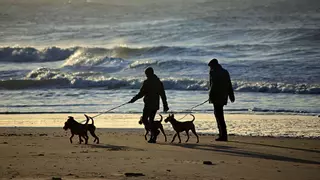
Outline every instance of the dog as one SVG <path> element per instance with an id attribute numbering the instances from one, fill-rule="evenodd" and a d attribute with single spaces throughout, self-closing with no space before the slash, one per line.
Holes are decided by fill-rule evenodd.
<path id="1" fill-rule="evenodd" d="M 173 138 L 171 142 L 172 143 L 175 139 L 177 135 L 179 139 L 179 143 L 181 143 L 180 132 L 185 131 L 187 135 L 187 140 L 184 142 L 188 142 L 189 138 L 189 131 L 190 129 L 197 138 L 197 143 L 199 142 L 199 138 L 197 134 L 195 128 L 195 124 L 194 126 L 193 122 L 195 119 L 194 115 L 190 114 L 193 118 L 191 121 L 181 122 L 177 121 L 174 117 L 174 114 L 169 114 L 169 116 L 164 120 L 166 123 L 169 122 L 171 123 L 173 128 L 176 132 L 176 133 Z"/>
<path id="2" fill-rule="evenodd" d="M 95 138 L 94 141 L 95 142 L 98 144 L 99 144 L 99 140 L 98 136 L 96 136 L 95 132 L 96 128 L 94 125 L 94 121 L 92 117 L 90 117 L 85 114 L 84 115 L 86 118 L 86 123 L 84 124 L 78 123 L 80 122 L 75 121 L 74 117 L 70 116 L 68 116 L 68 118 L 64 125 L 63 129 L 66 130 L 70 129 L 71 132 L 70 143 L 72 143 L 72 139 L 74 135 L 78 135 L 79 137 L 79 144 L 80 144 L 84 141 L 80 138 L 83 137 L 85 140 L 85 144 L 89 143 L 88 142 L 89 137 L 88 136 L 87 131 L 89 131 L 91 135 Z M 92 124 L 88 124 L 88 123 L 90 119 L 92 120 Z"/>
<path id="3" fill-rule="evenodd" d="M 165 133 L 164 130 L 163 125 L 161 123 L 163 119 L 162 115 L 160 114 L 158 115 L 162 118 L 158 121 L 153 121 L 153 125 L 156 130 L 157 130 L 157 134 L 156 134 L 157 136 L 160 132 L 159 131 L 160 128 L 160 130 L 164 136 L 165 140 L 165 142 L 167 142 L 167 138 Z M 150 125 L 148 121 L 144 122 L 143 121 L 142 117 L 141 115 L 139 122 L 137 123 L 141 124 L 139 125 L 144 124 L 145 129 L 146 131 L 145 136 L 145 140 L 147 140 L 147 136 L 148 134 L 151 130 L 151 129 Z"/>

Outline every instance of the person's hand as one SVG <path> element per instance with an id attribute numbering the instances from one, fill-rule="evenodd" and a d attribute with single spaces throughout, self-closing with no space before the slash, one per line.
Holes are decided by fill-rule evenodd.
<path id="1" fill-rule="evenodd" d="M 170 109 L 169 108 L 168 106 L 164 106 L 164 107 L 163 111 L 166 112 Z"/>
<path id="2" fill-rule="evenodd" d="M 233 96 L 228 97 L 230 98 L 230 100 L 232 103 L 235 102 L 235 97 Z"/>

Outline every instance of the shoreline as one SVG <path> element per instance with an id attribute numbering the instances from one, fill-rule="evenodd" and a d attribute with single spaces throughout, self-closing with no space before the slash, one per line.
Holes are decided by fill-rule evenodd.
<path id="1" fill-rule="evenodd" d="M 277 115 L 281 116 L 285 115 L 296 116 L 311 116 L 320 117 L 320 114 L 316 113 L 309 113 L 283 112 L 238 112 L 226 111 L 225 109 L 224 114 L 227 115 Z M 45 114 L 99 114 L 102 112 L 0 112 L 0 115 L 20 115 Z M 103 113 L 106 114 L 140 114 L 143 112 L 109 112 L 107 113 Z M 191 113 L 194 114 L 213 114 L 213 111 L 206 111 L 208 112 L 202 111 L 195 111 Z M 183 114 L 187 114 L 190 112 L 174 112 L 174 114 L 180 114 L 185 115 Z M 169 113 L 160 112 L 160 114 L 167 114 Z"/>

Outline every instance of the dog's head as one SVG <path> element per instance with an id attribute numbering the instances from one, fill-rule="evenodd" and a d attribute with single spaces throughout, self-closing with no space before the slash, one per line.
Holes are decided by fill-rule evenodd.
<path id="1" fill-rule="evenodd" d="M 175 114 L 169 114 L 169 115 L 164 121 L 165 123 L 174 121 L 175 120 L 174 115 Z"/>
<path id="2" fill-rule="evenodd" d="M 65 130 L 69 130 L 67 129 L 71 128 L 73 122 L 75 121 L 73 117 L 72 116 L 68 116 L 68 118 L 66 122 L 65 123 L 64 127 L 62 128 Z"/>
<path id="3" fill-rule="evenodd" d="M 139 122 L 138 122 L 141 126 L 143 122 L 142 120 L 142 116 L 141 115 Z"/>
<path id="4" fill-rule="evenodd" d="M 150 125 L 149 124 L 148 119 L 145 118 L 144 120 L 143 116 L 141 116 L 139 122 L 140 125 L 142 125 L 142 124 L 146 126 Z"/>

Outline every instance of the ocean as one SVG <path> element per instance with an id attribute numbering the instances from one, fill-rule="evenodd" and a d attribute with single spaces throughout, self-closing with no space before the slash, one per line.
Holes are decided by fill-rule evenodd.
<path id="1" fill-rule="evenodd" d="M 320 2 L 316 0 L 166 0 L 155 1 L 143 0 L 132 1 L 128 0 L 57 0 L 53 1 L 45 0 L 0 0 L 0 113 L 99 113 L 129 101 L 138 91 L 145 77 L 144 68 L 151 66 L 164 84 L 166 91 L 170 110 L 174 112 L 184 112 L 208 99 L 208 76 L 209 70 L 207 63 L 213 58 L 217 58 L 224 68 L 229 71 L 235 92 L 236 101 L 225 106 L 226 113 L 281 114 L 319 115 L 320 109 Z M 111 111 L 115 113 L 141 113 L 143 106 L 142 100 Z M 207 103 L 193 109 L 193 113 L 213 113 L 212 105 Z"/>

